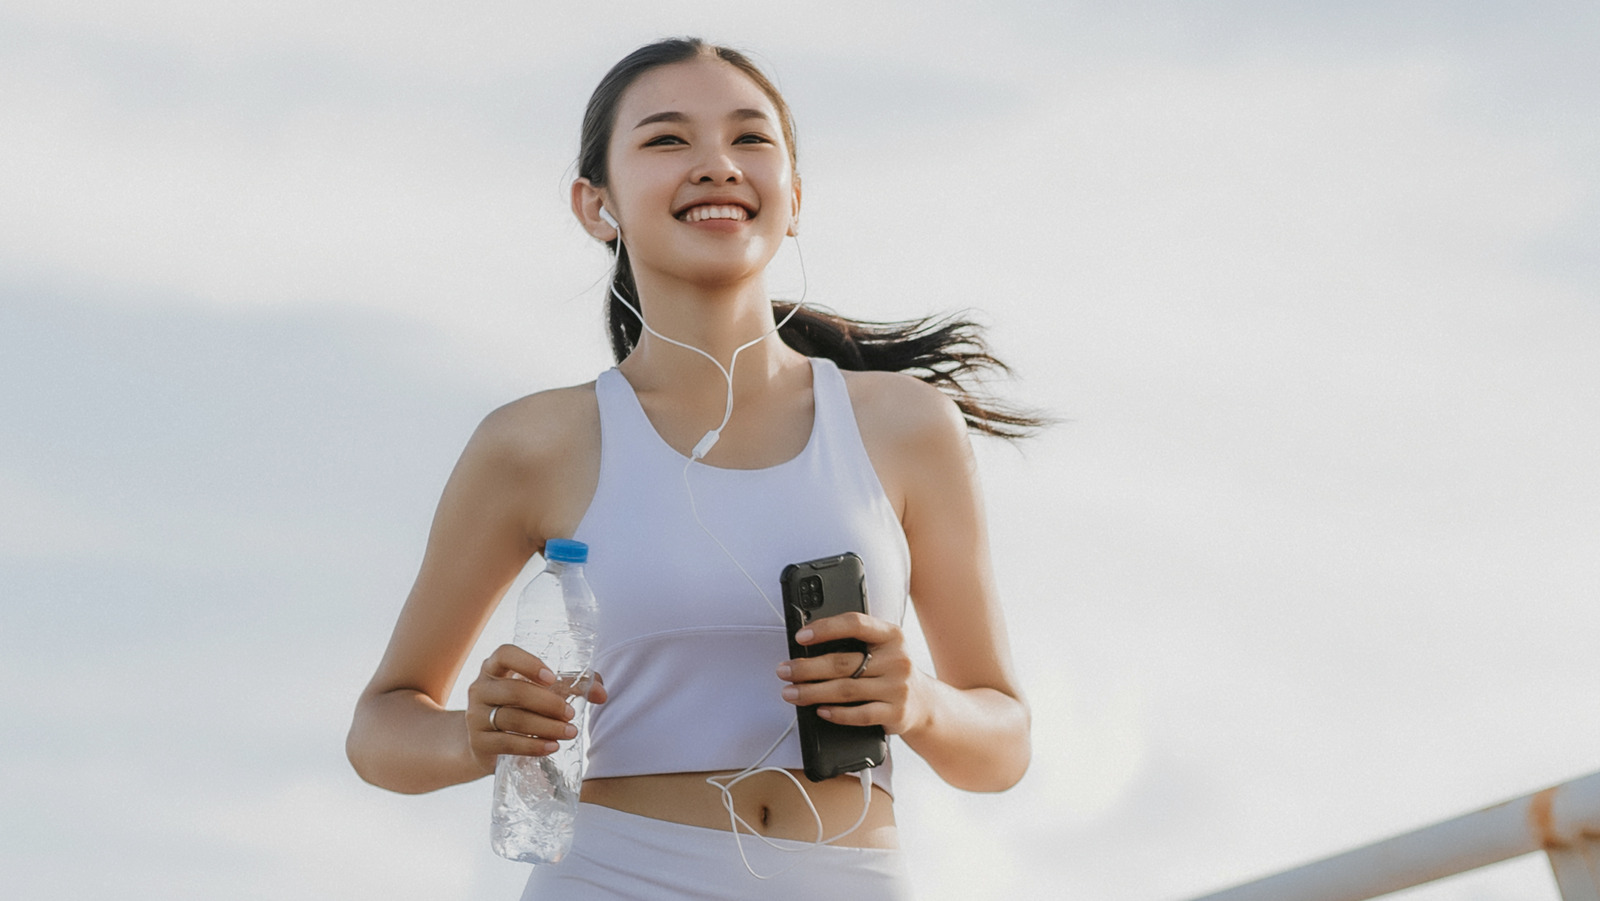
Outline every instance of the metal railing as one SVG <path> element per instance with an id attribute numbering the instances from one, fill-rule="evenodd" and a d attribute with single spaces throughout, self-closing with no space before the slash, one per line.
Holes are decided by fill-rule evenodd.
<path id="1" fill-rule="evenodd" d="M 1363 901 L 1538 851 L 1547 853 L 1563 901 L 1600 901 L 1600 773 L 1594 773 L 1547 789 L 1212 894 L 1192 901 Z"/>

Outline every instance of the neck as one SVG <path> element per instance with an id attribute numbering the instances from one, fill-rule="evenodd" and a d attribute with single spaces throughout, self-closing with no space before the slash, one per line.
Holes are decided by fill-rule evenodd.
<path id="1" fill-rule="evenodd" d="M 657 279 L 645 279 L 639 284 L 640 308 L 646 322 L 657 334 L 705 351 L 726 369 L 732 368 L 735 351 L 752 341 L 757 342 L 739 352 L 734 382 L 736 394 L 768 384 L 780 370 L 800 357 L 773 332 L 775 321 L 763 280 L 757 279 L 734 286 L 690 286 Z M 637 388 L 647 390 L 668 384 L 693 393 L 725 394 L 727 382 L 721 372 L 701 354 L 663 340 L 641 328 L 640 342 L 620 366 Z"/>

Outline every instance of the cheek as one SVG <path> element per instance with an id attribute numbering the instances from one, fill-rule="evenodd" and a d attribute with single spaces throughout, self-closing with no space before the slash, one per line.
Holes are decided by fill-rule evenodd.
<path id="1" fill-rule="evenodd" d="M 793 206 L 794 184 L 789 166 L 785 165 L 773 166 L 754 169 L 747 167 L 745 171 L 747 178 L 758 183 L 769 202 L 780 201 L 787 212 Z"/>
<path id="2" fill-rule="evenodd" d="M 670 158 L 663 155 L 652 155 L 629 153 L 627 149 L 613 148 L 607 167 L 607 191 L 620 206 L 626 206 L 631 199 L 671 192 L 676 187 L 677 175 L 670 168 Z"/>
<path id="3" fill-rule="evenodd" d="M 625 224 L 631 220 L 636 228 L 642 228 L 646 225 L 643 212 L 661 204 L 662 200 L 654 197 L 638 179 L 625 179 L 615 178 L 605 187 L 606 204 L 613 214 L 623 219 Z"/>

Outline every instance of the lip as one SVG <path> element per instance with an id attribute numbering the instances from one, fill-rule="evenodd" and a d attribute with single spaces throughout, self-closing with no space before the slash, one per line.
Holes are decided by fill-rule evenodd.
<path id="1" fill-rule="evenodd" d="M 736 206 L 744 209 L 748 217 L 746 221 L 753 220 L 758 214 L 758 209 L 749 202 L 741 198 L 727 195 L 709 195 L 698 197 L 683 204 L 672 210 L 672 217 L 681 219 L 682 215 L 693 208 L 703 206 Z"/>

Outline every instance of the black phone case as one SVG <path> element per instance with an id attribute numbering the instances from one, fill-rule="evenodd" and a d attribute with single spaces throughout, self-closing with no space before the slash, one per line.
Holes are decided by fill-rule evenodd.
<path id="1" fill-rule="evenodd" d="M 795 643 L 794 635 L 812 620 L 849 612 L 867 612 L 863 562 L 855 553 L 845 554 L 789 565 L 782 571 L 781 580 L 790 655 L 794 659 L 844 652 L 863 653 L 865 644 L 857 639 L 846 639 L 805 647 Z M 804 772 L 810 781 L 819 782 L 835 776 L 881 765 L 887 756 L 887 741 L 882 726 L 854 726 L 837 724 L 819 717 L 814 706 L 797 707 L 798 727 Z M 801 582 L 812 575 L 821 581 L 821 604 L 810 609 L 801 603 Z"/>

